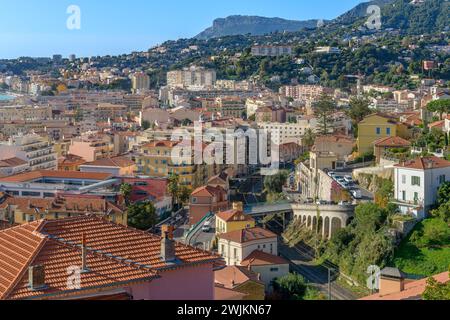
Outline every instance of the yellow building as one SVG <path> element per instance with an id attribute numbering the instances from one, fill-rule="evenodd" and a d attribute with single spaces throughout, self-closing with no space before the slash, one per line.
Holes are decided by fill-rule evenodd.
<path id="1" fill-rule="evenodd" d="M 358 138 L 357 142 L 359 155 L 364 155 L 362 154 L 373 152 L 374 146 L 374 142 L 382 138 L 389 137 L 394 137 L 398 135 L 399 129 L 399 125 L 395 118 L 384 115 L 378 114 L 373 114 L 368 116 L 361 121 L 358 126 Z"/>
<path id="2" fill-rule="evenodd" d="M 137 159 L 138 171 L 143 174 L 154 177 L 168 177 L 172 174 L 179 174 L 181 184 L 190 187 L 194 187 L 198 184 L 196 180 L 197 174 L 197 169 L 193 162 L 193 157 L 189 162 L 189 159 L 181 154 L 175 149 L 179 143 L 165 140 L 163 141 L 153 141 L 141 147 L 141 152 Z M 172 157 L 173 152 L 178 155 L 176 157 Z"/>
<path id="3" fill-rule="evenodd" d="M 243 202 L 237 202 L 233 204 L 233 209 L 228 211 L 220 212 L 216 214 L 216 234 L 220 234 L 227 233 L 234 231 L 242 230 L 252 228 L 254 228 L 256 224 L 255 220 L 251 217 L 244 214 L 243 209 Z"/>

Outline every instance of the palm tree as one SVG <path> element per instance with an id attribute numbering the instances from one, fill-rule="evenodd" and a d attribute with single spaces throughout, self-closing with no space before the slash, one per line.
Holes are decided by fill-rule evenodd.
<path id="1" fill-rule="evenodd" d="M 171 195 L 172 199 L 172 207 L 175 208 L 175 207 L 178 203 L 178 202 L 180 195 L 180 182 L 179 175 L 177 174 L 171 173 L 168 179 L 167 192 Z"/>
<path id="2" fill-rule="evenodd" d="M 120 187 L 120 192 L 123 197 L 124 197 L 126 205 L 129 206 L 130 204 L 130 198 L 132 191 L 132 187 L 131 185 L 127 183 L 122 183 Z"/>
<path id="3" fill-rule="evenodd" d="M 315 141 L 316 135 L 311 128 L 310 128 L 305 131 L 305 134 L 303 138 L 304 144 L 309 148 L 310 148 L 314 145 Z"/>

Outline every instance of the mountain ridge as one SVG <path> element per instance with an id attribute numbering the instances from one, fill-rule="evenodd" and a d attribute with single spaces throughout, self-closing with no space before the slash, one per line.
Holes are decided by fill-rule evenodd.
<path id="1" fill-rule="evenodd" d="M 194 37 L 195 39 L 204 40 L 225 36 L 240 35 L 250 34 L 253 35 L 262 35 L 274 32 L 284 32 L 282 31 L 293 32 L 306 28 L 315 28 L 321 20 L 317 19 L 306 20 L 304 21 L 291 20 L 275 17 L 274 18 L 257 16 L 235 15 L 224 18 L 218 18 L 213 21 L 213 25 Z"/>

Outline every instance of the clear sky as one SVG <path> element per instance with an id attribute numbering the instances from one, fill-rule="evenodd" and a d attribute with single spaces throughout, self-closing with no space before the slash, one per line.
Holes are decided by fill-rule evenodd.
<path id="1" fill-rule="evenodd" d="M 21 56 L 41 57 L 59 53 L 65 56 L 74 52 L 78 56 L 84 56 L 128 53 L 132 51 L 145 50 L 156 44 L 169 40 L 192 37 L 212 25 L 213 19 L 234 14 L 267 16 L 298 20 L 313 19 L 332 19 L 350 9 L 364 0 L 164 0 L 12 0 L 0 0 L 0 58 L 15 58 Z M 70 15 L 66 9 L 71 5 L 77 5 L 81 11 L 81 30 L 69 30 L 66 23 Z"/>

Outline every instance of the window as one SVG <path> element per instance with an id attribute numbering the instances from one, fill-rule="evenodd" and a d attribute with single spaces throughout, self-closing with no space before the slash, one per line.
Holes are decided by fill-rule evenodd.
<path id="1" fill-rule="evenodd" d="M 406 175 L 402 175 L 402 184 L 406 184 Z"/>
<path id="2" fill-rule="evenodd" d="M 442 184 L 446 182 L 446 175 L 443 175 L 439 176 L 439 184 Z"/>
<path id="3" fill-rule="evenodd" d="M 278 272 L 279 270 L 279 268 L 272 268 L 271 267 L 270 272 Z"/>
<path id="4" fill-rule="evenodd" d="M 381 128 L 376 128 L 376 134 L 379 135 L 381 134 Z"/>
<path id="5" fill-rule="evenodd" d="M 421 181 L 420 177 L 414 176 L 411 177 L 411 182 L 412 186 L 419 186 L 421 185 Z"/>
<path id="6" fill-rule="evenodd" d="M 419 196 L 417 192 L 415 192 L 414 195 L 414 203 L 417 204 L 419 200 Z"/>
<path id="7" fill-rule="evenodd" d="M 193 204 L 197 203 L 197 198 L 195 197 L 192 198 L 192 203 L 195 203 Z"/>
<path id="8" fill-rule="evenodd" d="M 238 252 L 236 248 L 234 250 L 234 259 L 237 259 L 238 257 Z"/>
<path id="9" fill-rule="evenodd" d="M 391 128 L 386 128 L 386 134 L 390 136 L 391 134 Z"/>
<path id="10" fill-rule="evenodd" d="M 224 257 L 225 255 L 225 249 L 224 245 L 221 245 L 221 252 Z"/>
<path id="11" fill-rule="evenodd" d="M 402 200 L 405 201 L 406 201 L 406 191 L 402 191 Z"/>

